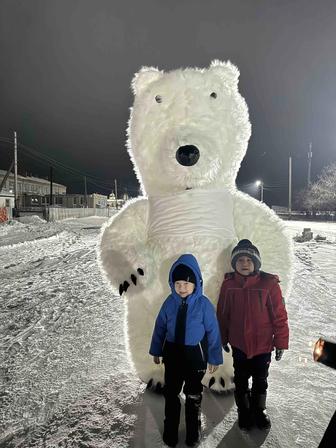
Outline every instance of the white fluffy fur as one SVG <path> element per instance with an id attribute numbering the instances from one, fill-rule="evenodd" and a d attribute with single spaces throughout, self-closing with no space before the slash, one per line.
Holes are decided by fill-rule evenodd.
<path id="1" fill-rule="evenodd" d="M 292 249 L 289 237 L 285 234 L 282 222 L 269 208 L 250 197 L 237 191 L 235 184 L 235 179 L 246 150 L 251 131 L 246 103 L 238 91 L 239 69 L 229 62 L 213 61 L 208 69 L 187 68 L 164 73 L 155 68 L 143 68 L 133 79 L 132 86 L 135 96 L 128 129 L 128 149 L 145 197 L 129 201 L 121 211 L 107 222 L 102 231 L 98 254 L 101 267 L 111 285 L 116 288 L 126 280 L 131 284 L 126 294 L 127 306 L 127 335 L 130 353 L 136 370 L 141 379 L 147 381 L 152 378 L 157 382 L 163 380 L 163 369 L 154 365 L 148 351 L 155 318 L 163 301 L 169 292 L 168 281 L 168 272 L 171 265 L 183 252 L 193 253 L 198 260 L 203 274 L 205 294 L 216 304 L 224 272 L 230 270 L 230 252 L 239 239 L 248 238 L 260 249 L 263 269 L 280 275 L 284 295 L 289 294 L 292 258 Z M 198 229 L 208 222 L 202 211 L 202 201 L 197 202 L 197 194 L 203 194 L 211 198 L 215 190 L 217 201 L 224 201 L 229 211 L 227 222 L 223 222 L 223 228 L 230 228 L 228 235 L 214 234 L 213 228 L 208 237 L 198 233 Z M 169 204 L 185 195 L 191 194 L 185 188 L 195 189 L 199 192 L 183 203 L 183 213 L 180 219 L 188 219 L 198 206 L 199 210 L 194 233 L 188 222 L 188 234 L 181 225 L 180 233 L 166 236 L 165 226 L 169 224 Z M 196 165 L 187 167 L 178 164 L 175 155 L 178 147 L 187 144 L 196 145 L 200 151 L 200 158 Z M 147 200 L 161 195 L 163 203 L 167 200 L 167 213 L 162 215 L 161 232 L 150 235 L 153 201 Z M 232 388 L 232 357 L 225 355 L 224 366 L 216 372 L 213 389 L 224 390 L 218 379 L 223 376 L 226 390 Z M 218 214 L 215 201 L 206 207 L 207 214 Z M 131 274 L 136 274 L 138 281 L 135 287 L 130 280 Z M 146 274 L 142 277 L 136 273 L 139 266 Z M 155 98 L 158 94 L 163 101 L 157 103 Z M 210 96 L 212 92 L 217 93 L 217 99 Z"/>

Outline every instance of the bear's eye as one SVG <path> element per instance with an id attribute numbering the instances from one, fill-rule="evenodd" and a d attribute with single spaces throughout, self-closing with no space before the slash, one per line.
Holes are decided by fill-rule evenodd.
<path id="1" fill-rule="evenodd" d="M 155 98 L 155 99 L 157 103 L 161 103 L 162 101 L 162 97 L 160 95 L 156 95 Z"/>
<path id="2" fill-rule="evenodd" d="M 217 96 L 216 92 L 212 92 L 210 95 L 210 97 L 216 99 L 217 97 Z"/>

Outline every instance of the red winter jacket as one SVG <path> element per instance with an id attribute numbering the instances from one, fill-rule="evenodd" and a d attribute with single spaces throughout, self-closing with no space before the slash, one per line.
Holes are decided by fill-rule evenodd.
<path id="1" fill-rule="evenodd" d="M 217 309 L 217 316 L 220 327 L 223 346 L 228 343 L 232 346 L 242 350 L 249 359 L 259 354 L 271 352 L 274 347 L 281 349 L 288 349 L 289 330 L 287 314 L 279 283 L 279 278 L 274 275 L 262 272 L 252 276 L 243 276 L 235 272 L 226 274 L 221 289 Z"/>

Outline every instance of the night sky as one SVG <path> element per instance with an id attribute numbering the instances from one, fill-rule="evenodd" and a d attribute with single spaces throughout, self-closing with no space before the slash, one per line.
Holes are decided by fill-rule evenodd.
<path id="1" fill-rule="evenodd" d="M 246 185 L 262 178 L 265 185 L 264 200 L 270 204 L 287 205 L 288 155 L 293 155 L 293 192 L 305 186 L 307 179 L 307 154 L 309 142 L 313 145 L 312 177 L 313 181 L 324 166 L 336 160 L 336 0 L 47 0 L 0 0 L 0 51 L 1 59 L 0 82 L 0 138 L 11 139 L 13 130 L 17 130 L 20 143 L 77 170 L 78 175 L 55 167 L 55 180 L 70 186 L 69 191 L 83 191 L 83 173 L 92 176 L 87 190 L 108 194 L 116 177 L 122 192 L 126 188 L 136 196 L 138 186 L 125 145 L 127 121 L 133 100 L 129 82 L 143 64 L 168 70 L 184 66 L 207 67 L 212 59 L 230 60 L 238 66 L 241 72 L 239 88 L 249 107 L 252 132 L 248 150 L 238 177 L 238 186 L 248 192 Z M 19 172 L 47 176 L 49 163 L 39 161 L 20 148 L 19 155 Z M 0 169 L 8 169 L 11 153 L 9 145 L 0 140 Z"/>

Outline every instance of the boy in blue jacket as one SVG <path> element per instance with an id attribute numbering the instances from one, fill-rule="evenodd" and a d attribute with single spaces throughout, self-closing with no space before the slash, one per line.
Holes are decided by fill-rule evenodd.
<path id="1" fill-rule="evenodd" d="M 201 381 L 208 365 L 209 372 L 213 373 L 223 361 L 220 333 L 214 307 L 209 300 L 202 292 L 202 278 L 198 262 L 192 254 L 184 254 L 172 265 L 169 275 L 169 284 L 172 292 L 164 302 L 157 317 L 149 352 L 154 358 L 154 363 L 159 364 L 162 356 L 165 367 L 165 386 L 164 390 L 165 402 L 165 414 L 163 440 L 169 447 L 175 447 L 178 441 L 178 430 L 181 406 L 179 396 L 183 385 L 183 391 L 185 395 L 186 442 L 187 446 L 193 446 L 198 442 L 200 434 L 200 410 L 203 387 Z"/>

